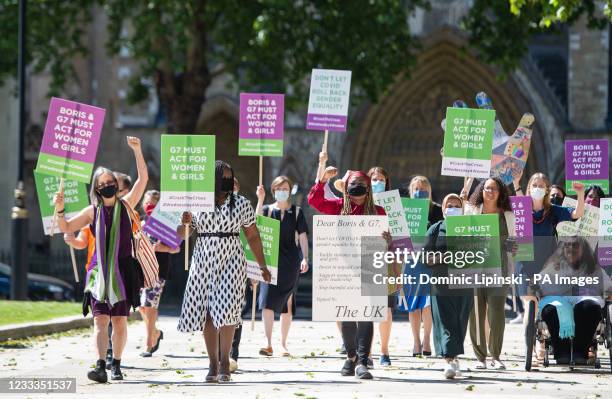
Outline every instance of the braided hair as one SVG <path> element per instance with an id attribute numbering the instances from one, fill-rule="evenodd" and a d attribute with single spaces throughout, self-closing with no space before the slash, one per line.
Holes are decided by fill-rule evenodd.
<path id="1" fill-rule="evenodd" d="M 233 182 L 235 178 L 233 169 L 229 163 L 220 160 L 216 160 L 215 165 L 215 199 L 219 195 L 218 188 L 220 187 L 223 176 L 225 170 L 229 170 L 231 173 L 231 178 Z M 235 207 L 236 196 L 233 192 L 228 193 L 230 200 L 229 206 L 230 210 L 230 215 L 232 215 Z M 217 209 L 220 205 L 215 204 Z"/>
<path id="2" fill-rule="evenodd" d="M 352 210 L 350 203 L 350 197 L 348 193 L 348 184 L 352 176 L 358 176 L 363 177 L 366 183 L 367 188 L 367 192 L 364 204 L 364 208 L 363 215 L 377 215 L 376 207 L 374 203 L 373 196 L 371 188 L 371 184 L 370 177 L 366 174 L 360 171 L 348 171 L 343 180 L 345 184 L 345 190 L 343 190 L 343 205 L 340 215 L 350 215 Z"/>

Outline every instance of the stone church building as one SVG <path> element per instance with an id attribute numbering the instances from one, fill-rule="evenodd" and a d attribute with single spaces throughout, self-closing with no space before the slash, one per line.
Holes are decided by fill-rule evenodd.
<path id="1" fill-rule="evenodd" d="M 611 51 L 609 30 L 589 31 L 583 20 L 566 29 L 562 34 L 534 37 L 519 68 L 502 81 L 498 70 L 480 61 L 477 53 L 462 50 L 469 43 L 458 27 L 461 19 L 469 9 L 470 1 L 434 0 L 430 11 L 421 10 L 408 21 L 412 30 L 420 39 L 423 46 L 410 79 L 399 76 L 377 104 L 365 103 L 350 109 L 348 133 L 329 133 L 329 164 L 338 166 L 342 175 L 347 168 L 367 170 L 371 166 L 381 165 L 390 172 L 393 188 L 403 188 L 414 174 L 423 174 L 431 179 L 435 199 L 439 201 L 446 193 L 459 191 L 463 182 L 460 178 L 440 176 L 443 133 L 440 124 L 446 109 L 455 99 L 462 99 L 475 108 L 475 94 L 484 90 L 491 98 L 505 132 L 511 135 L 524 112 L 534 113 L 536 121 L 526 175 L 539 171 L 547 172 L 554 183 L 564 183 L 564 140 L 571 138 L 611 138 L 612 106 L 610 84 Z M 159 188 L 159 135 L 164 133 L 164 117 L 152 92 L 150 102 L 133 106 L 126 104 L 127 83 L 137 65 L 127 52 L 110 59 L 105 50 L 107 16 L 99 9 L 94 12 L 89 35 L 85 40 L 91 51 L 87 59 L 74 59 L 78 74 L 67 89 L 64 97 L 106 108 L 107 114 L 96 164 L 135 175 L 135 165 L 125 141 L 125 135 L 141 136 L 152 179 L 150 188 Z M 230 77 L 220 76 L 211 86 L 195 133 L 217 135 L 217 157 L 232 164 L 242 185 L 241 193 L 253 200 L 258 177 L 258 157 L 238 157 L 238 87 L 227 84 Z M 48 102 L 47 95 L 49 76 L 43 74 L 29 77 L 27 104 L 29 124 L 26 142 L 26 179 L 28 200 L 31 271 L 42 272 L 55 252 L 69 254 L 58 234 L 52 241 L 43 235 L 32 172 L 37 159 Z M 266 158 L 264 162 L 264 180 L 267 190 L 272 179 L 279 174 L 289 175 L 300 187 L 295 199 L 308 215 L 313 214 L 304 199 L 314 180 L 323 134 L 305 130 L 305 112 L 288 113 L 285 118 L 285 149 L 283 158 Z M 0 124 L 4 129 L 5 145 L 0 146 L 0 181 L 4 187 L 0 200 L 0 243 L 4 263 L 10 246 L 10 212 L 16 173 L 17 100 L 11 96 L 12 87 L 0 88 Z M 60 264 L 55 274 L 70 276 L 69 263 Z"/>

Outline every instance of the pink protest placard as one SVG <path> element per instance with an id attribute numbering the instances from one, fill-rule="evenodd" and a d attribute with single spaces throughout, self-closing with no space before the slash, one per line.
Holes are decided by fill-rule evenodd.
<path id="1" fill-rule="evenodd" d="M 105 110 L 101 108 L 68 100 L 53 97 L 51 100 L 36 170 L 42 173 L 68 179 L 89 183 L 96 155 L 105 116 Z"/>

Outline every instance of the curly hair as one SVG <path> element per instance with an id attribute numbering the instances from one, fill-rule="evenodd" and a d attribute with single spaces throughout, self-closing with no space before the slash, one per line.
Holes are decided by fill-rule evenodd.
<path id="1" fill-rule="evenodd" d="M 491 177 L 480 182 L 468 200 L 471 206 L 478 207 L 483 204 L 484 200 L 483 195 L 485 183 L 490 180 L 494 180 L 497 186 L 499 194 L 497 202 L 497 207 L 505 211 L 511 211 L 510 196 L 509 190 L 504 184 L 502 180 L 498 177 Z"/>

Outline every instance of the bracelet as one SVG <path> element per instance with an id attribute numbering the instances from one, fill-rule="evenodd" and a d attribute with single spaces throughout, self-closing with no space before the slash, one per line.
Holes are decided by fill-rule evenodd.
<path id="1" fill-rule="evenodd" d="M 65 210 L 65 208 L 60 211 L 56 211 L 56 212 L 59 216 L 59 214 L 64 214 Z"/>

